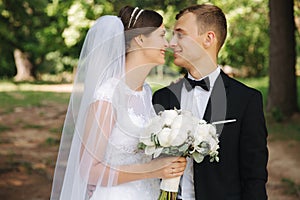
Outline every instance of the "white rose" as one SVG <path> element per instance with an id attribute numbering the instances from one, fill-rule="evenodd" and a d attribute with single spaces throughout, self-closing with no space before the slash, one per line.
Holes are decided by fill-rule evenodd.
<path id="1" fill-rule="evenodd" d="M 211 135 L 210 134 L 209 130 L 210 128 L 208 124 L 198 124 L 195 131 L 194 136 L 195 140 L 194 144 L 199 145 L 202 141 L 206 141 L 210 140 Z"/>
<path id="2" fill-rule="evenodd" d="M 195 136 L 194 135 L 195 139 L 194 144 L 195 146 L 199 145 L 202 141 L 206 141 L 210 145 L 211 149 L 211 151 L 216 151 L 219 147 L 218 143 L 220 142 L 216 136 L 216 130 L 215 126 L 214 126 L 210 124 L 199 124 L 201 125 L 197 126 L 197 130 Z"/>
<path id="3" fill-rule="evenodd" d="M 200 120 L 200 119 L 194 116 L 193 116 L 192 112 L 186 110 L 182 110 L 184 111 L 181 111 L 181 116 L 182 114 L 184 118 L 188 119 L 187 123 L 191 125 L 192 125 L 196 126 L 199 122 L 203 121 L 205 122 L 204 120 Z"/>
<path id="4" fill-rule="evenodd" d="M 155 146 L 146 146 L 145 150 L 145 154 L 147 155 L 151 155 L 154 154 L 156 149 Z"/>
<path id="5" fill-rule="evenodd" d="M 170 139 L 172 146 L 179 146 L 181 145 L 186 141 L 187 137 L 187 132 L 183 131 L 180 129 L 172 129 L 170 136 Z"/>
<path id="6" fill-rule="evenodd" d="M 155 151 L 153 157 L 156 158 L 160 155 L 163 149 L 164 148 L 159 148 L 155 149 Z"/>
<path id="7" fill-rule="evenodd" d="M 195 147 L 199 145 L 202 141 L 204 141 L 205 138 L 203 136 L 199 135 L 195 135 L 194 138 L 193 146 Z"/>
<path id="8" fill-rule="evenodd" d="M 198 121 L 200 125 L 201 124 L 206 124 L 208 123 L 204 120 L 202 119 Z"/>
<path id="9" fill-rule="evenodd" d="M 151 140 L 151 136 L 141 136 L 140 138 L 140 142 L 144 143 L 146 146 L 153 146 L 156 144 Z"/>
<path id="10" fill-rule="evenodd" d="M 140 137 L 140 141 L 144 143 L 144 144 L 148 146 L 152 146 L 155 145 L 153 140 L 152 142 L 151 139 L 151 135 L 153 134 L 157 134 L 162 128 L 161 118 L 158 116 L 155 117 L 148 121 L 149 122 L 145 129 L 145 131 L 143 131 Z"/>
<path id="11" fill-rule="evenodd" d="M 212 138 L 209 143 L 211 147 L 211 151 L 214 152 L 215 152 L 219 149 L 218 140 L 216 140 L 213 138 Z"/>
<path id="12" fill-rule="evenodd" d="M 176 116 L 173 120 L 171 125 L 171 129 L 177 129 L 181 128 L 183 121 L 183 115 L 180 115 Z"/>
<path id="13" fill-rule="evenodd" d="M 149 134 L 153 133 L 155 134 L 157 133 L 161 130 L 163 125 L 162 122 L 161 118 L 158 116 L 156 116 L 152 118 L 149 122 L 146 128 L 146 132 L 151 133 Z"/>
<path id="14" fill-rule="evenodd" d="M 218 148 L 219 150 L 219 144 L 218 146 L 219 140 L 216 132 L 216 128 L 215 126 L 210 124 L 209 131 L 211 137 L 210 138 L 209 143 L 211 147 L 211 151 L 213 152 L 217 151 Z"/>
<path id="15" fill-rule="evenodd" d="M 171 123 L 171 128 L 174 129 L 180 129 L 185 132 L 189 132 L 188 131 L 192 132 L 195 128 L 195 126 L 198 124 L 193 122 L 195 122 L 193 117 L 192 116 L 184 115 L 178 115 L 173 121 L 172 125 Z"/>
<path id="16" fill-rule="evenodd" d="M 164 128 L 158 133 L 157 137 L 158 135 L 158 140 L 161 146 L 163 147 L 167 147 L 171 146 L 172 142 L 171 144 L 170 138 L 171 130 L 170 128 Z"/>
<path id="17" fill-rule="evenodd" d="M 171 123 L 172 135 L 171 135 L 173 142 L 171 143 L 175 146 L 178 146 L 183 144 L 187 139 L 188 135 L 188 133 L 192 133 L 195 127 L 195 125 L 191 119 L 192 119 L 192 116 L 190 115 L 178 115 L 174 120 L 172 124 Z"/>
<path id="18" fill-rule="evenodd" d="M 200 119 L 196 117 L 192 116 L 190 119 L 190 123 L 194 125 L 192 126 L 197 126 L 199 123 Z"/>
<path id="19" fill-rule="evenodd" d="M 175 117 L 179 115 L 178 114 L 176 110 L 164 110 L 166 111 L 162 112 L 161 117 L 164 125 L 169 126 L 171 125 Z"/>
<path id="20" fill-rule="evenodd" d="M 209 133 L 214 136 L 216 136 L 216 127 L 215 126 L 211 124 L 207 124 L 209 127 Z"/>

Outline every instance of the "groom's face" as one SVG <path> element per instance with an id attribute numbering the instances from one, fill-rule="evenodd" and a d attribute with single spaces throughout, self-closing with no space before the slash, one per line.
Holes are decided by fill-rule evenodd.
<path id="1" fill-rule="evenodd" d="M 202 48 L 203 35 L 199 34 L 196 17 L 193 13 L 186 13 L 179 18 L 176 23 L 174 27 L 173 36 L 170 42 L 170 46 L 174 51 L 174 63 L 179 66 L 183 67 L 189 70 L 196 64 L 201 57 L 205 53 L 203 47 Z"/>

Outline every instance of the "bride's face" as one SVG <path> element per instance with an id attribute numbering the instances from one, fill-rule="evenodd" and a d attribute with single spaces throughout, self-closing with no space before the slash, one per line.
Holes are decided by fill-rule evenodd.
<path id="1" fill-rule="evenodd" d="M 165 55 L 166 49 L 169 45 L 168 41 L 167 41 L 165 36 L 166 34 L 166 30 L 163 24 L 162 26 L 158 28 L 154 31 L 148 35 L 142 37 L 143 44 L 142 47 L 145 57 L 149 63 L 164 64 L 165 62 Z"/>

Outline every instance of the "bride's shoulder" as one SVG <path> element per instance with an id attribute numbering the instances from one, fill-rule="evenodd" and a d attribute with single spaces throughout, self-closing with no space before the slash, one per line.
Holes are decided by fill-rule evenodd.
<path id="1" fill-rule="evenodd" d="M 150 85 L 150 83 L 149 85 L 146 81 L 143 86 L 145 91 L 148 93 L 151 93 L 152 96 L 152 89 Z"/>
<path id="2" fill-rule="evenodd" d="M 116 87 L 118 84 L 120 80 L 116 78 L 111 78 L 107 80 L 98 87 L 96 89 L 94 95 L 94 99 L 97 100 L 103 100 L 111 102 L 115 91 Z"/>
<path id="3" fill-rule="evenodd" d="M 99 88 L 115 88 L 117 86 L 120 81 L 119 79 L 115 78 L 111 78 L 107 80 L 103 83 L 101 85 Z"/>

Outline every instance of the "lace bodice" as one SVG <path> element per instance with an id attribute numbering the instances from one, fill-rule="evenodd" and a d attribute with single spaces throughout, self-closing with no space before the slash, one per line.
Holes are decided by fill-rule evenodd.
<path id="1" fill-rule="evenodd" d="M 120 165 L 146 162 L 152 158 L 137 150 L 137 145 L 139 141 L 139 136 L 149 119 L 154 116 L 154 111 L 151 102 L 151 97 L 152 93 L 149 84 L 144 84 L 142 91 L 133 91 L 124 83 L 117 79 L 111 79 L 101 86 L 95 94 L 95 100 L 103 100 L 112 103 L 116 117 L 116 122 L 109 138 L 109 143 L 107 149 L 106 160 L 109 164 L 116 165 Z"/>
<path id="2" fill-rule="evenodd" d="M 111 79 L 101 87 L 98 92 L 95 93 L 95 100 L 103 100 L 112 103 L 116 117 L 116 122 L 110 135 L 109 138 L 105 156 L 105 162 L 110 165 L 114 166 L 136 164 L 149 162 L 152 157 L 145 154 L 137 148 L 139 137 L 149 119 L 155 115 L 151 101 L 152 92 L 150 87 L 148 84 L 144 84 L 142 91 L 133 91 L 128 86 L 116 79 Z M 109 189 L 117 192 L 126 190 L 126 194 L 122 195 L 122 199 L 132 199 L 132 200 L 141 198 L 144 199 L 157 199 L 159 192 L 159 179 L 146 179 L 143 180 L 131 182 Z M 101 193 L 104 195 L 107 188 L 101 188 Z M 112 191 L 110 191 L 109 199 L 115 199 L 111 196 Z"/>

